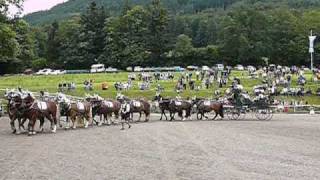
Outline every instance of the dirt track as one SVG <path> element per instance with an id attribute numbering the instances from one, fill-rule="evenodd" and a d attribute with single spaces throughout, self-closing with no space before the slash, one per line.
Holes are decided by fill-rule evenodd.
<path id="1" fill-rule="evenodd" d="M 165 179 L 273 179 L 320 179 L 320 116 L 298 115 L 276 115 L 272 121 L 264 122 L 251 120 L 241 121 L 210 121 L 162 122 L 154 120 L 148 123 L 133 124 L 133 128 L 125 131 L 120 131 L 118 126 L 71 130 L 58 130 L 57 134 L 45 133 L 30 137 L 23 135 L 12 135 L 7 118 L 0 119 L 0 179 L 117 179 Z"/>

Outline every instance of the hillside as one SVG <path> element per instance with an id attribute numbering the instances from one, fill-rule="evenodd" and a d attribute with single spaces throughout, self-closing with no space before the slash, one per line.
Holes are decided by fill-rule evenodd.
<path id="1" fill-rule="evenodd" d="M 51 22 L 55 20 L 61 20 L 78 14 L 84 11 L 90 2 L 91 1 L 85 0 L 69 0 L 68 2 L 58 5 L 47 11 L 43 11 L 30 14 L 26 15 L 24 18 L 27 22 L 33 25 L 39 25 Z M 244 0 L 195 0 L 197 1 L 191 0 L 162 0 L 163 5 L 171 12 L 177 14 L 185 13 L 198 12 L 210 8 L 225 8 L 235 2 L 242 1 Z M 116 15 L 120 13 L 123 6 L 128 0 L 94 0 L 98 5 L 102 5 L 111 15 Z M 129 5 L 143 5 L 150 4 L 151 0 L 129 0 Z"/>
<path id="2" fill-rule="evenodd" d="M 291 8 L 308 8 L 317 6 L 318 8 L 320 5 L 320 0 L 162 0 L 163 5 L 173 14 L 183 14 L 194 13 L 202 11 L 208 9 L 213 9 L 218 8 L 225 9 L 234 4 L 235 3 L 242 4 L 246 4 L 264 6 L 275 6 L 273 7 L 282 6 L 288 6 Z M 69 17 L 73 16 L 78 15 L 85 10 L 88 5 L 92 0 L 69 0 L 68 2 L 58 5 L 47 11 L 42 11 L 26 15 L 24 18 L 26 21 L 32 25 L 39 25 L 49 23 L 55 20 L 62 20 Z M 128 1 L 130 5 L 143 5 L 150 4 L 151 0 L 94 0 L 98 5 L 102 5 L 108 11 L 110 15 L 117 15 L 121 10 L 124 4 Z"/>

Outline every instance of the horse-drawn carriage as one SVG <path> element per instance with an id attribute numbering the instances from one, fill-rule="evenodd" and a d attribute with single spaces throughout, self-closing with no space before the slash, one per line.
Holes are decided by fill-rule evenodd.
<path id="1" fill-rule="evenodd" d="M 259 120 L 271 120 L 273 116 L 273 112 L 271 107 L 272 99 L 270 96 L 267 96 L 263 94 L 260 94 L 253 99 L 246 93 L 243 93 L 242 90 L 241 86 L 237 86 L 239 87 L 237 88 L 232 89 L 232 95 L 228 100 L 229 104 L 225 106 L 225 113 L 229 120 L 240 120 L 245 118 L 246 114 L 251 113 L 253 113 L 255 117 Z"/>

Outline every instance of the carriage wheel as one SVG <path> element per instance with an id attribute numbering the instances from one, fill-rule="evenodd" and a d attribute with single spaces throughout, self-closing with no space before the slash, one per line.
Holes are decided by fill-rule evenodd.
<path id="1" fill-rule="evenodd" d="M 268 120 L 271 120 L 273 116 L 273 113 L 271 109 L 267 108 L 263 109 L 258 109 L 255 111 L 255 115 L 258 120 L 266 120 L 264 121 Z"/>
<path id="2" fill-rule="evenodd" d="M 246 114 L 242 112 L 241 109 L 235 108 L 233 109 L 229 109 L 226 114 L 227 114 L 228 119 L 231 120 L 240 120 L 244 119 L 245 115 Z"/>

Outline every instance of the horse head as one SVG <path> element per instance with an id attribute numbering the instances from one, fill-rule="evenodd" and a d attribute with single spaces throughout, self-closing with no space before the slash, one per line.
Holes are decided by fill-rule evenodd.
<path id="1" fill-rule="evenodd" d="M 70 101 L 66 96 L 66 95 L 62 93 L 58 93 L 58 94 L 55 99 L 59 104 L 69 104 L 70 102 Z"/>

